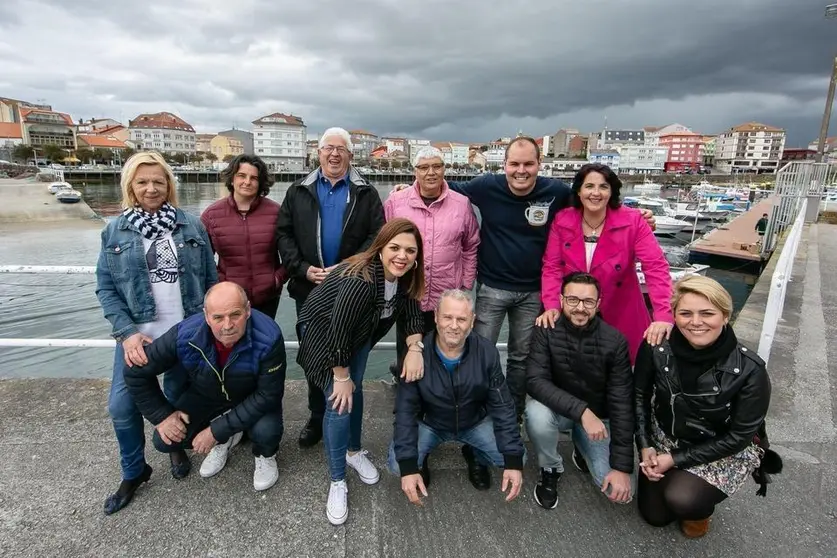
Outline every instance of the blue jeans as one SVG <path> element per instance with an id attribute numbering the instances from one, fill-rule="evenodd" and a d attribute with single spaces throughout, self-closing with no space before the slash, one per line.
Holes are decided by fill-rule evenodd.
<path id="1" fill-rule="evenodd" d="M 371 346 L 368 342 L 350 358 L 349 369 L 350 376 L 355 386 L 352 403 L 352 409 L 350 413 L 339 414 L 333 407 L 333 403 L 328 400 L 333 391 L 333 380 L 324 392 L 326 404 L 326 408 L 323 423 L 323 441 L 332 482 L 345 479 L 346 465 L 346 451 L 359 451 L 361 447 L 362 421 L 363 415 L 363 398 L 362 383 Z"/>
<path id="2" fill-rule="evenodd" d="M 457 436 L 454 432 L 436 430 L 428 426 L 424 422 L 419 422 L 418 447 L 418 465 L 423 465 L 426 456 L 442 443 L 454 441 L 473 447 L 476 461 L 485 466 L 495 466 L 499 468 L 504 467 L 504 457 L 498 450 L 494 432 L 493 424 L 490 418 L 486 418 L 470 429 L 460 432 Z M 391 473 L 401 476 L 395 454 L 394 442 L 390 443 L 387 466 Z"/>
<path id="3" fill-rule="evenodd" d="M 120 452 L 120 462 L 123 479 L 130 480 L 138 477 L 143 472 L 145 465 L 144 449 L 145 445 L 145 438 L 143 418 L 136 406 L 124 381 L 123 371 L 126 366 L 122 344 L 117 342 L 114 358 L 112 382 L 108 402 L 108 410 L 111 417 Z M 163 382 L 163 391 L 169 401 L 176 401 L 185 390 L 188 379 L 182 374 L 174 374 L 166 371 Z"/>
<path id="4" fill-rule="evenodd" d="M 506 370 L 507 381 L 511 395 L 514 401 L 518 417 L 522 416 L 525 407 L 526 391 L 525 365 L 529 350 L 529 346 L 536 319 L 542 311 L 540 292 L 517 292 L 502 290 L 478 284 L 475 306 L 476 318 L 474 331 L 494 344 L 498 342 L 501 328 L 507 313 L 509 321 L 508 356 Z"/>
<path id="5" fill-rule="evenodd" d="M 610 440 L 610 429 L 609 420 L 603 419 L 608 435 L 607 439 L 595 441 L 590 439 L 581 424 L 556 413 L 535 399 L 529 398 L 526 405 L 525 419 L 527 432 L 538 454 L 539 467 L 552 469 L 559 472 L 564 472 L 563 460 L 557 448 L 560 431 L 571 431 L 573 442 L 588 466 L 592 480 L 600 489 L 605 478 L 611 471 L 609 458 Z M 632 495 L 636 493 L 636 475 L 631 474 Z"/>

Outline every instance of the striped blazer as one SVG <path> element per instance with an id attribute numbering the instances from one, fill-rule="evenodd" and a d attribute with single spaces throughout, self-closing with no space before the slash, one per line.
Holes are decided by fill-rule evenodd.
<path id="1" fill-rule="evenodd" d="M 296 361 L 303 369 L 307 379 L 322 389 L 326 389 L 332 378 L 332 368 L 340 366 L 348 366 L 351 357 L 369 341 L 373 347 L 391 328 L 397 320 L 404 324 L 407 336 L 424 333 L 423 317 L 418 301 L 409 297 L 401 283 L 392 302 L 394 306 L 391 317 L 381 320 L 380 316 L 385 307 L 384 290 L 385 281 L 382 263 L 376 258 L 372 264 L 373 280 L 368 282 L 360 276 L 343 276 L 347 263 L 340 263 L 322 283 L 314 288 L 306 300 L 299 315 L 297 331 L 303 331 Z"/>

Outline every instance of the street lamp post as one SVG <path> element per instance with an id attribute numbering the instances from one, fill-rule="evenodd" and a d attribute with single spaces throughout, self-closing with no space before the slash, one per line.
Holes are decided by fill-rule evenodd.
<path id="1" fill-rule="evenodd" d="M 824 157 L 825 146 L 831 114 L 832 107 L 835 90 L 837 83 L 837 57 L 835 57 L 832 64 L 832 71 L 826 101 L 825 111 L 824 111 L 818 143 L 816 159 L 817 162 L 822 162 Z M 837 3 L 827 5 L 825 11 L 825 18 L 830 19 L 837 19 Z"/>

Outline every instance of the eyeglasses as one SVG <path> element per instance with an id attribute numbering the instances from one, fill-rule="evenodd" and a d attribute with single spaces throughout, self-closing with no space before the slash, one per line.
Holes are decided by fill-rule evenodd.
<path id="1" fill-rule="evenodd" d="M 323 151 L 328 154 L 330 154 L 336 151 L 338 155 L 342 156 L 348 153 L 348 151 L 345 147 L 341 146 L 326 145 L 319 148 Z"/>
<path id="2" fill-rule="evenodd" d="M 427 173 L 431 169 L 438 173 L 444 169 L 444 164 L 421 164 L 423 165 L 418 165 L 414 167 L 418 172 L 423 173 Z"/>
<path id="3" fill-rule="evenodd" d="M 575 296 L 570 296 L 564 297 L 562 294 L 562 298 L 565 304 L 570 307 L 577 307 L 579 303 L 583 303 L 584 308 L 589 309 L 595 308 L 598 302 L 598 299 L 587 298 L 583 299 Z"/>

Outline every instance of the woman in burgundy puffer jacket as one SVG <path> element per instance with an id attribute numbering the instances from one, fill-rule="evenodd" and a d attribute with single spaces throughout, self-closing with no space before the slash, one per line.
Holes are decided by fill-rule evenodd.
<path id="1" fill-rule="evenodd" d="M 232 281 L 244 288 L 252 307 L 275 319 L 282 288 L 286 275 L 277 250 L 275 233 L 280 204 L 266 197 L 273 182 L 266 164 L 259 157 L 248 155 L 238 155 L 220 174 L 231 195 L 212 204 L 201 214 L 201 219 L 209 235 L 213 250 L 219 255 L 217 268 L 220 281 Z"/>

